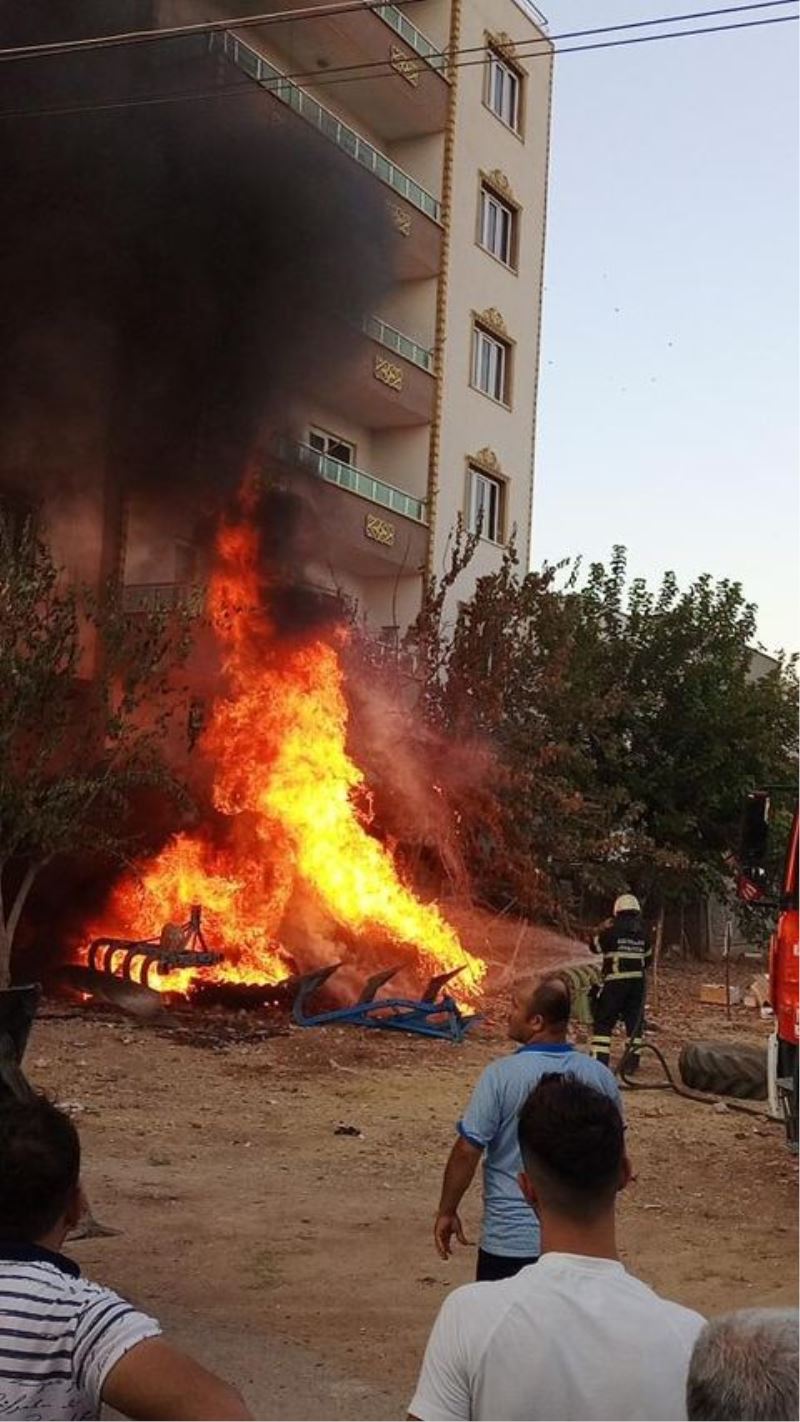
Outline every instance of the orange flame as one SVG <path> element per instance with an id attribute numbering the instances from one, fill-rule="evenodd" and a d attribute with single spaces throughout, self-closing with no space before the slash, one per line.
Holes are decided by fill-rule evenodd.
<path id="1" fill-rule="evenodd" d="M 287 647 L 275 637 L 268 612 L 269 598 L 258 571 L 259 536 L 250 524 L 224 525 L 218 539 L 218 558 L 209 593 L 210 616 L 222 653 L 226 692 L 216 702 L 200 747 L 213 766 L 213 804 L 231 827 L 225 848 L 219 848 L 205 835 L 178 835 L 134 878 L 128 875 L 114 889 L 105 920 L 155 937 L 165 922 L 184 922 L 193 903 L 202 905 L 204 933 L 209 946 L 224 952 L 226 961 L 213 969 L 181 970 L 149 979 L 160 990 L 187 992 L 198 974 L 206 981 L 261 983 L 285 978 L 289 969 L 278 939 L 286 910 L 297 889 L 309 896 L 339 930 L 363 943 L 373 939 L 385 951 L 390 943 L 421 976 L 465 966 L 458 987 L 468 997 L 478 989 L 487 965 L 466 952 L 436 905 L 423 903 L 401 879 L 388 848 L 370 833 L 365 777 L 346 750 L 348 715 L 339 650 L 344 632 Z"/>

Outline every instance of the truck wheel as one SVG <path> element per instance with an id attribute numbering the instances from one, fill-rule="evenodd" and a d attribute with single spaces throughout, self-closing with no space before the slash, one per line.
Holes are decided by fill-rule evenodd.
<path id="1" fill-rule="evenodd" d="M 685 1085 L 691 1089 L 744 1099 L 763 1100 L 767 1098 L 767 1056 L 764 1048 L 738 1043 L 699 1042 L 686 1044 L 681 1051 L 678 1064 L 681 1078 Z"/>

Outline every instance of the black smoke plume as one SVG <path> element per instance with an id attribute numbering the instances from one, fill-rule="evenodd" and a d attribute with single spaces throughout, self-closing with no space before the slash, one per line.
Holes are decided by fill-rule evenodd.
<path id="1" fill-rule="evenodd" d="M 207 36 L 2 64 L 0 71 L 0 183 L 4 215 L 0 233 L 0 485 L 73 488 L 95 478 L 165 500 L 193 491 L 211 512 L 228 498 L 266 424 L 277 428 L 288 401 L 324 392 L 326 370 L 348 359 L 355 324 L 373 307 L 389 274 L 389 241 L 384 202 L 376 183 L 289 109 L 208 48 Z M 0 0 L 0 48 L 152 26 L 157 5 L 85 0 Z"/>

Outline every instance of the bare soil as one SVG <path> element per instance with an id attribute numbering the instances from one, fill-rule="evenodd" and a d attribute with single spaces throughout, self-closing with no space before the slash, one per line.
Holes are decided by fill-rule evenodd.
<path id="1" fill-rule="evenodd" d="M 564 944 L 552 936 L 506 924 L 484 932 L 485 947 L 495 964 L 486 1023 L 463 1045 L 347 1028 L 297 1029 L 281 1021 L 276 1035 L 266 1035 L 263 1019 L 207 1014 L 160 1029 L 110 1014 L 47 1003 L 34 1030 L 25 1063 L 30 1077 L 72 1109 L 84 1139 L 86 1183 L 97 1218 L 121 1231 L 115 1237 L 77 1241 L 70 1248 L 87 1274 L 118 1289 L 159 1317 L 175 1339 L 239 1384 L 258 1418 L 387 1418 L 404 1416 L 429 1328 L 445 1292 L 474 1274 L 474 1249 L 443 1265 L 433 1250 L 431 1229 L 443 1165 L 458 1116 L 481 1068 L 505 1050 L 502 964 L 515 956 L 515 969 L 537 968 L 565 956 Z M 796 1170 L 780 1128 L 763 1117 L 692 1103 L 666 1090 L 636 1090 L 625 1095 L 630 1143 L 638 1178 L 621 1201 L 621 1243 L 625 1263 L 660 1292 L 709 1314 L 742 1305 L 796 1303 Z M 720 978 L 711 966 L 673 963 L 663 966 L 648 1015 L 656 1029 L 649 1035 L 674 1063 L 682 1041 L 701 1037 L 764 1040 L 769 1029 L 752 1009 L 703 1008 L 695 1000 L 700 981 Z M 475 1187 L 463 1211 L 475 1238 L 481 1199 Z M 746 986 L 757 968 L 734 968 L 734 980 Z M 641 1076 L 652 1083 L 663 1079 L 654 1062 Z M 357 1127 L 358 1134 L 336 1134 L 339 1126 Z"/>

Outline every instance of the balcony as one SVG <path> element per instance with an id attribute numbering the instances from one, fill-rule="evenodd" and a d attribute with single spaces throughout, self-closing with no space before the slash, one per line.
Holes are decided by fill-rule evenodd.
<path id="1" fill-rule="evenodd" d="M 435 45 L 420 31 L 395 4 L 378 4 L 373 7 L 373 12 L 388 25 L 430 66 L 447 79 L 448 60 L 445 53 L 436 49 Z"/>
<path id="2" fill-rule="evenodd" d="M 427 524 L 426 501 L 415 498 L 404 491 L 377 479 L 364 471 L 323 454 L 304 443 L 283 437 L 277 443 L 279 457 L 284 461 L 306 469 L 327 482 L 354 493 L 385 509 L 421 524 Z"/>
<path id="3" fill-rule="evenodd" d="M 434 374 L 434 357 L 433 352 L 404 335 L 379 317 L 367 315 L 363 323 L 363 329 L 366 335 L 404 359 L 430 374 Z"/>
<path id="4" fill-rule="evenodd" d="M 303 89 L 289 79 L 271 62 L 258 53 L 256 49 L 229 31 L 212 33 L 209 37 L 209 46 L 212 53 L 221 51 L 228 59 L 300 116 L 413 207 L 437 223 L 441 220 L 440 202 L 386 156 Z"/>
<path id="5" fill-rule="evenodd" d="M 329 457 L 296 440 L 284 437 L 275 441 L 274 454 L 288 475 L 281 481 L 304 495 L 313 516 L 309 526 L 315 529 L 308 555 L 313 559 L 315 551 L 323 567 L 341 563 L 349 572 L 361 577 L 418 577 L 426 562 L 428 539 L 426 502 L 355 468 Z"/>
<path id="6" fill-rule="evenodd" d="M 293 10 L 307 8 L 307 0 L 282 0 L 277 9 L 285 18 L 270 17 L 269 27 L 250 26 L 233 32 L 281 70 L 310 85 L 335 83 L 334 92 L 344 111 L 388 143 L 443 132 L 446 126 L 449 88 L 447 57 L 406 17 L 402 3 L 355 6 L 328 15 L 322 10 L 311 18 L 293 19 Z M 250 8 L 259 9 L 256 0 L 237 7 L 231 0 L 228 6 L 231 15 L 245 15 Z"/>
<path id="7" fill-rule="evenodd" d="M 121 590 L 123 611 L 131 614 L 181 611 L 195 616 L 203 612 L 205 600 L 205 587 L 195 584 L 167 583 L 132 583 L 123 585 Z"/>

